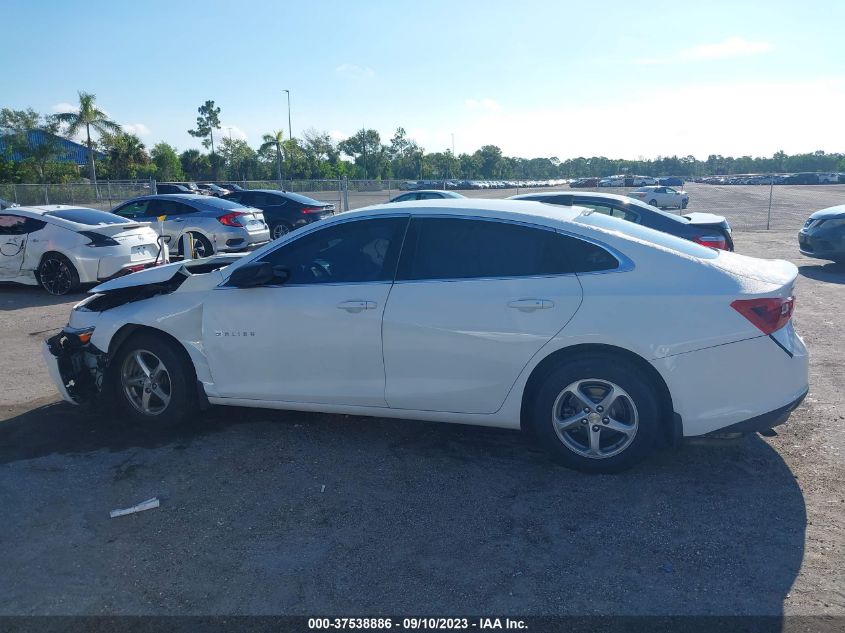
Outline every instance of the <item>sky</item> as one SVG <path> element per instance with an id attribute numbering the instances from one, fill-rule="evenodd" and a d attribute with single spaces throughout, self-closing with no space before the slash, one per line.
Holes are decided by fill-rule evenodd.
<path id="1" fill-rule="evenodd" d="M 492 143 L 511 156 L 567 158 L 598 155 L 630 159 L 690 154 L 704 160 L 709 154 L 769 156 L 776 152 L 845 151 L 845 48 L 841 35 L 845 17 L 845 2 L 721 0 L 657 2 L 605 0 L 601 3 L 553 1 L 398 0 L 233 2 L 180 0 L 135 2 L 56 0 L 1 0 L 4 28 L 0 64 L 3 79 L 0 106 L 52 113 L 72 108 L 79 90 L 95 93 L 98 104 L 128 131 L 138 134 L 148 148 L 163 140 L 182 150 L 201 146 L 187 131 L 195 126 L 197 107 L 210 98 L 222 109 L 220 134 L 244 139 L 257 148 L 263 134 L 288 127 L 287 89 L 294 138 L 311 128 L 342 140 L 364 127 L 377 129 L 386 144 L 399 126 L 428 151 L 470 152 Z"/>

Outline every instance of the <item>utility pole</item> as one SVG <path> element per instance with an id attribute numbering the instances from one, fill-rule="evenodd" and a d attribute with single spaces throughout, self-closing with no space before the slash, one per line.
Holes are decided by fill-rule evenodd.
<path id="1" fill-rule="evenodd" d="M 285 92 L 287 96 L 288 122 L 289 120 L 289 140 L 293 140 L 293 137 L 291 121 L 290 96 L 290 91 L 286 89 L 282 91 Z"/>

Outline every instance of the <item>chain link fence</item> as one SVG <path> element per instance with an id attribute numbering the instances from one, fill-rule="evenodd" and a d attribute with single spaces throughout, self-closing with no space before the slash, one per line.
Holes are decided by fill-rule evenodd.
<path id="1" fill-rule="evenodd" d="M 822 184 L 796 184 L 788 179 L 796 175 L 708 177 L 707 182 L 688 182 L 675 189 L 683 189 L 689 194 L 689 206 L 683 211 L 668 210 L 677 213 L 702 212 L 725 216 L 735 230 L 798 230 L 811 213 L 820 209 L 845 203 L 845 182 L 831 182 L 829 178 Z M 334 204 L 338 211 L 385 203 L 399 195 L 421 189 L 445 189 L 472 198 L 503 198 L 529 192 L 563 191 L 574 193 L 581 191 L 595 191 L 626 196 L 634 187 L 586 187 L 572 188 L 564 182 L 448 181 L 371 180 L 323 179 L 319 180 L 303 180 L 227 181 L 248 189 L 282 189 Z M 0 198 L 22 206 L 52 204 L 78 205 L 108 210 L 129 199 L 158 192 L 156 182 L 103 181 L 96 185 L 85 183 L 59 184 L 0 184 Z"/>

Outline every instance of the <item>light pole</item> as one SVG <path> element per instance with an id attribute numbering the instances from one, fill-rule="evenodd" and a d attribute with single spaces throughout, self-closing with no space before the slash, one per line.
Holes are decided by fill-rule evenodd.
<path id="1" fill-rule="evenodd" d="M 290 91 L 286 89 L 282 91 L 285 92 L 287 96 L 288 120 L 289 118 L 289 140 L 292 140 L 293 138 L 291 122 L 290 98 Z"/>

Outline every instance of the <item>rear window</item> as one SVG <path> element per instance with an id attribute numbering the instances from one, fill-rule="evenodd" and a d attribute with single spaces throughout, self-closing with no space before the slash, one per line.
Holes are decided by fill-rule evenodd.
<path id="1" fill-rule="evenodd" d="M 43 215 L 53 217 L 80 224 L 95 226 L 98 225 L 110 225 L 128 223 L 131 221 L 122 217 L 106 212 L 93 209 L 66 209 L 48 212 Z"/>
<path id="2" fill-rule="evenodd" d="M 209 207 L 224 210 L 234 210 L 243 208 L 245 206 L 235 201 L 209 197 L 207 200 L 202 200 L 200 204 L 204 207 Z"/>
<path id="3" fill-rule="evenodd" d="M 292 200 L 301 204 L 319 206 L 327 203 L 316 200 L 300 194 L 288 192 L 284 192 L 284 196 L 291 200 Z"/>
<path id="4" fill-rule="evenodd" d="M 574 221 L 585 225 L 589 225 L 631 236 L 639 240 L 652 243 L 686 255 L 702 259 L 714 259 L 718 257 L 718 251 L 670 234 L 596 212 L 589 212 L 576 217 Z"/>

